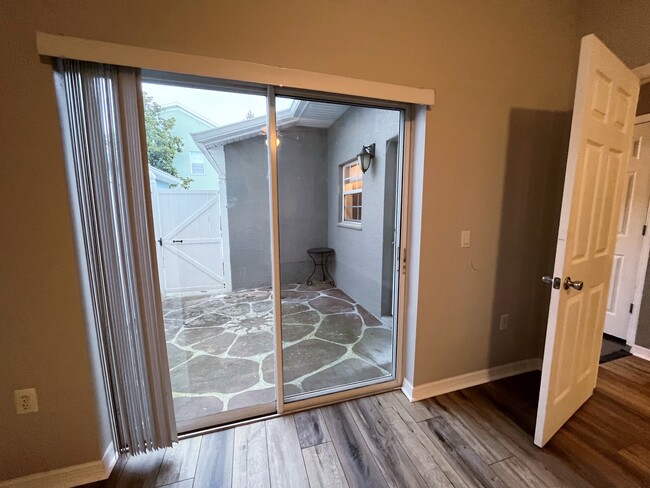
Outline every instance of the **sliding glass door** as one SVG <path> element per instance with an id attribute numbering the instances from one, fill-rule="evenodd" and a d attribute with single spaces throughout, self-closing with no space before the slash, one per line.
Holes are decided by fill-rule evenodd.
<path id="1" fill-rule="evenodd" d="M 255 416 L 297 408 L 324 395 L 340 395 L 349 389 L 397 386 L 398 253 L 400 238 L 404 107 L 382 107 L 345 103 L 330 99 L 273 96 L 273 88 L 220 83 L 214 80 L 161 73 L 145 73 L 143 86 L 151 201 L 171 381 L 178 432 L 205 428 Z M 279 376 L 284 394 L 277 395 Z"/>
<path id="2" fill-rule="evenodd" d="M 276 114 L 281 288 L 282 358 L 285 402 L 291 402 L 386 381 L 395 378 L 396 334 L 396 258 L 400 185 L 401 141 L 403 114 L 401 110 L 353 105 L 309 98 L 278 97 Z"/>
<path id="3" fill-rule="evenodd" d="M 207 85 L 186 84 L 181 80 L 160 82 L 154 77 L 143 84 L 151 193 L 160 283 L 170 372 L 178 430 L 182 432 L 276 411 L 274 334 L 275 320 L 272 303 L 272 271 L 269 175 L 265 130 L 267 105 L 264 91 L 240 93 Z"/>

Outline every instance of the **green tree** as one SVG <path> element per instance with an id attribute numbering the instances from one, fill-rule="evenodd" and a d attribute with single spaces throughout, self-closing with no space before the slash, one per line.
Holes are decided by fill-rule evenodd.
<path id="1" fill-rule="evenodd" d="M 165 118 L 162 113 L 162 106 L 155 102 L 152 97 L 144 93 L 144 103 L 146 136 L 148 159 L 149 164 L 178 178 L 182 179 L 181 187 L 187 189 L 193 180 L 190 178 L 181 178 L 173 163 L 174 158 L 176 154 L 182 151 L 183 143 L 181 137 L 173 135 L 172 132 L 176 122 L 174 118 Z"/>

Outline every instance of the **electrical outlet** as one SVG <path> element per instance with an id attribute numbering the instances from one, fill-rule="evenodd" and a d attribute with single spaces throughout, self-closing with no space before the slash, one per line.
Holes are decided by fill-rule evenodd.
<path id="1" fill-rule="evenodd" d="M 509 316 L 508 314 L 504 314 L 500 316 L 500 320 L 499 329 L 501 331 L 508 329 L 508 324 Z"/>
<path id="2" fill-rule="evenodd" d="M 17 415 L 23 414 L 34 413 L 38 412 L 38 406 L 36 390 L 33 388 L 28 388 L 30 389 L 14 390 L 14 394 L 16 410 Z"/>

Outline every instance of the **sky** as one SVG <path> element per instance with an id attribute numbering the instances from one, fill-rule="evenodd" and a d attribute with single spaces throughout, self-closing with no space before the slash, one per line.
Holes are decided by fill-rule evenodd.
<path id="1" fill-rule="evenodd" d="M 146 94 L 151 95 L 158 104 L 164 105 L 176 102 L 181 104 L 219 125 L 223 125 L 244 120 L 249 110 L 253 112 L 255 116 L 262 116 L 266 114 L 266 97 L 260 95 L 242 94 L 212 90 L 199 89 L 147 83 L 143 83 L 143 90 Z M 293 100 L 277 98 L 277 110 L 282 110 L 289 107 Z"/>

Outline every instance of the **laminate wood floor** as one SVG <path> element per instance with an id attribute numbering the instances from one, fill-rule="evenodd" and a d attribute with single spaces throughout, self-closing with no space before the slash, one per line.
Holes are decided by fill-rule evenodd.
<path id="1" fill-rule="evenodd" d="M 411 404 L 401 392 L 392 392 L 255 423 L 182 441 L 176 447 L 146 455 L 121 459 L 108 480 L 87 487 L 164 487 L 168 488 L 231 487 L 419 487 L 423 486 L 458 487 L 650 487 L 650 363 L 635 357 L 626 357 L 600 366 L 598 385 L 594 395 L 551 441 L 543 450 L 532 444 L 540 373 L 529 373 Z"/>

